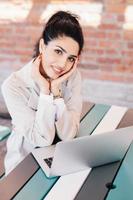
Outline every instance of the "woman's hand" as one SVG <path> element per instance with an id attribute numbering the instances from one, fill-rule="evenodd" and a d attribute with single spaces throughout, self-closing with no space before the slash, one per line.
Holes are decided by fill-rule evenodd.
<path id="1" fill-rule="evenodd" d="M 33 80 L 37 83 L 39 87 L 41 92 L 45 94 L 49 94 L 50 92 L 50 83 L 41 75 L 40 71 L 40 67 L 41 59 L 39 55 L 35 60 L 36 61 L 33 61 L 32 76 Z"/>
<path id="2" fill-rule="evenodd" d="M 60 89 L 61 83 L 68 79 L 73 73 L 76 69 L 78 60 L 77 58 L 72 68 L 67 72 L 58 78 L 54 80 L 51 81 L 51 92 L 52 92 L 54 96 L 58 96 L 60 92 Z"/>

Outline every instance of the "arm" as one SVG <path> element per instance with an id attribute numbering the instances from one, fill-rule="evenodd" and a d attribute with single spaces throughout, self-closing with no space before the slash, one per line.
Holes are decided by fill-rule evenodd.
<path id="1" fill-rule="evenodd" d="M 14 77 L 10 79 L 6 80 L 2 86 L 2 90 L 5 101 L 10 114 L 12 118 L 12 122 L 14 131 L 18 134 L 20 134 L 24 136 L 29 142 L 35 146 L 39 146 L 41 147 L 46 146 L 52 144 L 53 140 L 55 136 L 55 129 L 54 125 L 55 117 L 55 107 L 53 104 L 53 97 L 50 95 L 46 95 L 42 93 L 41 92 L 38 100 L 38 104 L 37 111 L 34 110 L 30 108 L 27 104 L 27 100 L 21 88 L 17 83 L 18 80 Z"/>
<path id="2" fill-rule="evenodd" d="M 54 100 L 54 103 L 56 106 L 57 113 L 56 114 L 57 118 L 55 123 L 57 131 L 57 133 L 61 140 L 68 140 L 75 137 L 77 133 L 79 128 L 80 116 L 82 108 L 82 104 L 81 87 L 81 77 L 78 71 L 76 71 L 75 77 L 71 81 L 68 87 L 69 91 L 71 90 L 70 95 L 66 103 L 63 98 L 59 98 Z"/>

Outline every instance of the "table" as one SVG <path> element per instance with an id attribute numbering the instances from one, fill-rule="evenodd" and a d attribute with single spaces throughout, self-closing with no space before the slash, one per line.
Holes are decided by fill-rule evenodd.
<path id="1" fill-rule="evenodd" d="M 117 162 L 110 164 L 91 169 L 76 173 L 60 177 L 56 177 L 51 179 L 47 178 L 31 154 L 28 155 L 7 177 L 3 177 L 0 183 L 0 194 L 1 200 L 7 200 L 11 199 L 18 200 L 24 199 L 33 200 L 38 200 L 42 199 L 49 200 L 54 200 L 58 199 L 69 200 L 75 199 L 76 200 L 83 199 L 100 200 L 104 199 L 111 200 L 115 200 L 115 195 L 117 200 L 121 200 L 123 198 L 119 198 L 119 194 L 122 193 L 122 183 L 120 177 L 128 174 L 121 175 L 123 170 L 126 165 L 126 171 L 130 174 L 132 170 L 127 170 L 133 167 L 133 160 L 130 155 L 133 153 L 133 148 L 130 148 L 123 162 Z M 99 104 L 89 103 L 84 103 L 83 109 L 81 117 L 79 137 L 89 134 L 99 134 L 107 131 L 111 131 L 117 128 L 125 127 L 133 125 L 133 109 L 129 109 L 125 107 L 113 106 Z M 127 176 L 125 185 L 128 185 L 133 182 L 133 179 L 129 180 L 128 176 Z M 128 199 L 128 200 L 132 199 L 132 190 Z M 131 165 L 127 166 L 128 161 Z"/>

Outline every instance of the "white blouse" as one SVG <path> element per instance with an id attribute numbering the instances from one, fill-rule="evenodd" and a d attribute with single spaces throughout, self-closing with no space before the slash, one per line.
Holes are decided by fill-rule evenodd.
<path id="1" fill-rule="evenodd" d="M 31 61 L 18 71 L 11 74 L 9 78 L 6 79 L 2 85 L 2 91 L 7 107 L 12 119 L 12 126 L 13 124 L 12 132 L 8 139 L 7 144 L 7 153 L 5 159 L 5 169 L 6 175 L 20 162 L 36 147 L 44 147 L 52 144 L 55 137 L 55 133 L 57 132 L 58 136 L 61 140 L 68 140 L 76 136 L 78 131 L 79 127 L 80 116 L 82 108 L 81 83 L 81 77 L 78 68 L 71 76 L 68 80 L 62 83 L 61 92 L 62 90 L 62 98 L 54 99 L 52 94 L 47 95 L 40 93 L 39 89 L 36 84 L 31 77 L 31 69 L 33 66 L 32 61 Z"/>

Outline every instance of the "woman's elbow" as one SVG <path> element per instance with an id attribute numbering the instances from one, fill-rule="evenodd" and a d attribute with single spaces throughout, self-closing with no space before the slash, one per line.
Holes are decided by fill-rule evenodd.
<path id="1" fill-rule="evenodd" d="M 75 130 L 70 131 L 68 135 L 68 133 L 64 134 L 62 134 L 58 137 L 63 141 L 67 141 L 71 140 L 76 137 L 77 133 L 77 130 L 73 129 Z"/>
<path id="2" fill-rule="evenodd" d="M 33 138 L 29 141 L 33 141 L 32 142 L 36 148 L 36 146 L 39 147 L 44 147 L 52 145 L 54 138 L 53 136 L 49 137 L 45 137 L 40 135 L 36 135 L 38 136 Z"/>
<path id="3" fill-rule="evenodd" d="M 53 141 L 54 141 L 54 137 L 52 137 L 47 140 L 47 144 L 48 146 L 52 145 Z"/>

